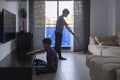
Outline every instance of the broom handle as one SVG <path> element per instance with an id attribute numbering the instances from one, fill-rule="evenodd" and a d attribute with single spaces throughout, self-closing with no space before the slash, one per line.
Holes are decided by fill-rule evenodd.
<path id="1" fill-rule="evenodd" d="M 75 38 L 78 42 L 80 46 L 81 44 L 79 40 L 75 34 L 74 35 Z"/>
<path id="2" fill-rule="evenodd" d="M 78 41 L 79 45 L 81 45 L 80 41 L 79 40 L 75 34 L 68 25 L 67 27 L 66 27 L 69 32 L 74 36 L 77 41 Z"/>

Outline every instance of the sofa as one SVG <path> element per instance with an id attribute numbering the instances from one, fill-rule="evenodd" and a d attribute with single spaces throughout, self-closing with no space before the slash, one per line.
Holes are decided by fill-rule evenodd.
<path id="1" fill-rule="evenodd" d="M 93 55 L 88 55 L 86 58 L 86 64 L 89 69 L 89 73 L 90 73 L 91 80 L 120 80 L 120 29 L 118 30 L 117 31 L 115 36 L 98 36 L 90 37 L 89 42 L 88 48 L 89 52 Z"/>
<path id="2" fill-rule="evenodd" d="M 120 80 L 120 57 L 118 56 L 102 56 L 91 55 L 87 56 L 86 60 L 86 64 L 89 69 L 89 73 L 90 73 L 91 80 Z"/>
<path id="3" fill-rule="evenodd" d="M 120 30 L 117 30 L 116 35 L 114 36 L 96 36 L 92 37 L 92 35 L 89 39 L 89 42 L 88 49 L 91 54 L 95 55 L 110 56 L 120 56 Z"/>

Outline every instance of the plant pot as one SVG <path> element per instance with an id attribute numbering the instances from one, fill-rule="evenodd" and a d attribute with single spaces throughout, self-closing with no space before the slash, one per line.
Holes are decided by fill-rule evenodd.
<path id="1" fill-rule="evenodd" d="M 27 23 L 26 19 L 21 19 L 21 22 L 20 31 L 26 32 L 27 28 Z"/>

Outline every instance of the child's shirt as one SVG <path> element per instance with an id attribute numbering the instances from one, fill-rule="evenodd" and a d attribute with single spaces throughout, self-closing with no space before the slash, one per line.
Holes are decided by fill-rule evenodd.
<path id="1" fill-rule="evenodd" d="M 58 20 L 57 18 L 56 27 L 56 32 L 58 32 L 62 34 L 63 32 L 64 27 L 66 23 L 66 22 L 62 16 L 59 16 Z"/>
<path id="2" fill-rule="evenodd" d="M 49 63 L 53 62 L 54 64 L 53 70 L 54 69 L 56 72 L 58 64 L 58 60 L 56 51 L 52 48 L 48 48 L 50 49 L 45 49 L 46 53 L 47 51 L 46 57 L 47 63 Z"/>

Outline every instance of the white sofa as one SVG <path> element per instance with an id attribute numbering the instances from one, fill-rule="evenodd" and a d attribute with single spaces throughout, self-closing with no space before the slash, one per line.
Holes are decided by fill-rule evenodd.
<path id="1" fill-rule="evenodd" d="M 117 31 L 115 36 L 104 36 L 100 37 L 96 36 L 94 37 L 90 37 L 89 42 L 88 48 L 89 52 L 93 54 L 94 55 L 110 56 L 120 56 L 120 30 Z"/>
<path id="2" fill-rule="evenodd" d="M 106 36 L 102 37 L 104 36 L 100 37 L 96 36 L 94 37 L 90 37 L 88 48 L 89 51 L 92 55 L 87 56 L 86 59 L 86 65 L 88 66 L 91 79 L 92 80 L 120 80 L 120 30 L 117 31 L 115 36 Z"/>

